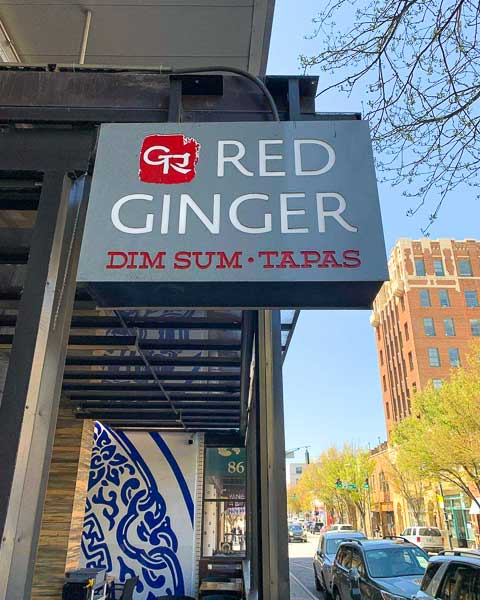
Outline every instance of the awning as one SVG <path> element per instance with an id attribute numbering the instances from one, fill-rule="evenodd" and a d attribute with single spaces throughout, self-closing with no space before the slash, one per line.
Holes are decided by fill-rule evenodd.
<path id="1" fill-rule="evenodd" d="M 252 332 L 252 324 L 246 311 L 235 309 L 211 310 L 179 309 L 147 309 L 127 310 L 99 309 L 94 289 L 78 287 L 71 325 L 62 392 L 69 399 L 77 417 L 98 420 L 115 427 L 143 427 L 194 431 L 239 432 L 248 397 Z M 0 351 L 9 352 L 13 339 L 38 202 L 42 186 L 42 174 L 1 171 L 0 177 Z M 281 310 L 281 338 L 283 357 L 287 352 L 298 316 L 298 310 Z"/>
<path id="2" fill-rule="evenodd" d="M 0 61 L 18 62 L 17 57 L 24 63 L 78 63 L 83 38 L 85 42 L 85 64 L 143 66 L 167 65 L 177 67 L 221 65 L 239 67 L 261 75 L 265 74 L 273 16 L 274 0 L 230 0 L 226 2 L 213 2 L 205 0 L 165 2 L 161 0 L 111 0 L 107 2 L 94 2 L 74 3 L 69 0 L 57 0 L 44 2 L 25 2 L 2 3 L 0 10 L 0 40 L 9 53 L 0 53 Z"/>
<path id="3" fill-rule="evenodd" d="M 475 501 L 472 501 L 471 506 L 469 512 L 470 515 L 480 515 L 480 497 L 477 497 L 476 499 L 476 503 Z"/>

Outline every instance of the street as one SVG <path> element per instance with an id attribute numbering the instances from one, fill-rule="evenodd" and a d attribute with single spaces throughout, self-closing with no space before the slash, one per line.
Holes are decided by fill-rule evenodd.
<path id="1" fill-rule="evenodd" d="M 303 543 L 295 542 L 289 544 L 290 584 L 290 596 L 291 600 L 303 600 L 320 599 L 324 600 L 323 594 L 315 590 L 314 576 L 312 562 L 318 543 L 319 536 L 308 534 L 308 543 Z"/>

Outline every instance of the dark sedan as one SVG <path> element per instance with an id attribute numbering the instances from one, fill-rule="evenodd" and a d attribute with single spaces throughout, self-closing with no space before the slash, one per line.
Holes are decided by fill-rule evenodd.
<path id="1" fill-rule="evenodd" d="M 334 531 L 330 532 L 321 533 L 318 544 L 317 550 L 313 560 L 313 564 L 316 590 L 322 590 L 327 597 L 331 595 L 332 589 L 332 567 L 338 547 L 343 542 L 354 539 L 363 540 L 367 540 L 366 536 L 362 532 L 352 531 Z"/>
<path id="2" fill-rule="evenodd" d="M 429 557 L 422 549 L 402 539 L 393 540 L 389 539 L 384 540 L 348 542 L 343 543 L 339 546 L 333 567 L 333 595 L 335 600 L 351 600 L 355 598 L 374 600 L 411 600 L 412 596 L 419 590 L 428 562 Z"/>

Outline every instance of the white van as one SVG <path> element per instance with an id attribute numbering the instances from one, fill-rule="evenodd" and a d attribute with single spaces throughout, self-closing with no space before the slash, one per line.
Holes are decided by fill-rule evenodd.
<path id="1" fill-rule="evenodd" d="M 401 536 L 420 547 L 427 552 L 437 553 L 444 550 L 444 537 L 441 530 L 435 527 L 417 526 L 412 526 L 405 529 Z"/>

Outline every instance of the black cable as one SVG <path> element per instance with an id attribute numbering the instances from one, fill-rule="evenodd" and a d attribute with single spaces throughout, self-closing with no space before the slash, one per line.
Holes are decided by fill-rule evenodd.
<path id="1" fill-rule="evenodd" d="M 242 76 L 250 80 L 260 89 L 267 99 L 271 109 L 273 117 L 273 120 L 279 122 L 280 120 L 279 114 L 274 100 L 270 92 L 264 82 L 258 77 L 245 70 L 236 67 L 214 66 L 209 67 L 201 67 L 181 68 L 181 69 L 166 67 L 168 68 L 162 68 L 162 72 L 178 75 L 183 74 L 190 74 L 206 72 L 224 72 L 231 73 Z"/>

